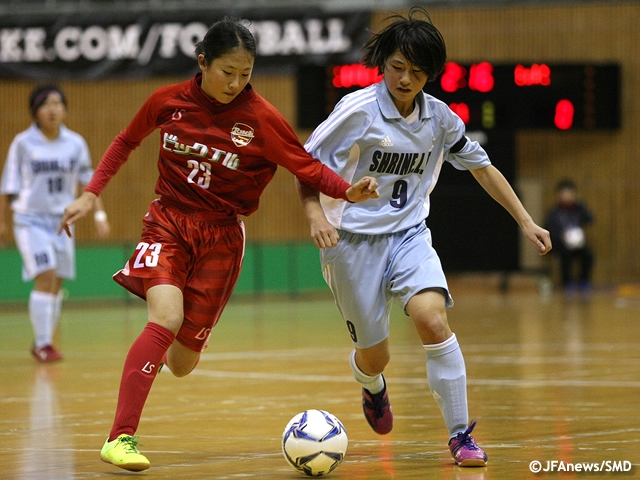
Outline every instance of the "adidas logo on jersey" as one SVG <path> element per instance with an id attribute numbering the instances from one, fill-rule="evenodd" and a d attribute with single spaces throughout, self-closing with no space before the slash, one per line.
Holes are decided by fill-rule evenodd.
<path id="1" fill-rule="evenodd" d="M 392 147 L 393 145 L 393 143 L 388 135 L 383 139 L 383 140 L 379 142 L 379 145 L 383 147 Z"/>

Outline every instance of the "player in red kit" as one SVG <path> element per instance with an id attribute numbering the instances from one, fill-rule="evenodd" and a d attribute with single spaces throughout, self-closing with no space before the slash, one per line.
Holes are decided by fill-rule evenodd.
<path id="1" fill-rule="evenodd" d="M 200 71 L 192 80 L 158 89 L 145 102 L 126 129 L 117 136 L 105 153 L 92 179 L 81 196 L 66 208 L 60 228 L 70 234 L 69 226 L 90 211 L 102 190 L 135 148 L 155 129 L 160 129 L 158 166 L 159 175 L 155 191 L 160 197 L 153 202 L 144 218 L 142 237 L 126 266 L 114 275 L 116 282 L 147 301 L 149 322 L 131 347 L 124 363 L 114 424 L 101 452 L 101 460 L 128 470 L 139 471 L 150 467 L 148 459 L 137 450 L 136 432 L 145 402 L 160 365 L 165 363 L 175 376 L 185 376 L 193 370 L 233 290 L 240 272 L 244 249 L 244 227 L 238 215 L 249 215 L 257 209 L 260 195 L 280 165 L 288 169 L 302 182 L 334 198 L 357 202 L 379 196 L 374 178 L 364 177 L 351 186 L 327 167 L 307 154 L 292 129 L 277 110 L 253 90 L 249 83 L 256 54 L 255 41 L 248 29 L 239 21 L 226 18 L 211 27 L 195 48 Z"/>

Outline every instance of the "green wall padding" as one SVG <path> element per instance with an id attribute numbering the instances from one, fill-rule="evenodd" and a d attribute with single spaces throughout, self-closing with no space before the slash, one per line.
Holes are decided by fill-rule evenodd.
<path id="1" fill-rule="evenodd" d="M 292 295 L 304 292 L 327 289 L 321 273 L 318 249 L 311 243 L 249 243 L 246 248 L 242 272 L 235 289 L 234 294 L 282 293 Z M 129 293 L 112 280 L 112 275 L 124 266 L 133 251 L 134 245 L 82 245 L 77 247 L 77 280 L 64 282 L 64 286 L 70 299 L 109 298 L 128 298 Z M 15 301 L 27 301 L 33 282 L 22 282 L 20 256 L 16 248 L 0 249 L 0 267 L 2 271 L 0 278 L 0 302 Z"/>

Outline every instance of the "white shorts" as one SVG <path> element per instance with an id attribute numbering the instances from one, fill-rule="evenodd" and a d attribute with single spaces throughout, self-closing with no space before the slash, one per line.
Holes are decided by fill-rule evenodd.
<path id="1" fill-rule="evenodd" d="M 380 235 L 368 235 L 339 231 L 340 240 L 335 248 L 321 249 L 321 261 L 325 280 L 332 291 L 337 305 L 344 319 L 355 346 L 359 348 L 367 348 L 378 344 L 388 337 L 390 313 L 394 298 L 404 309 L 412 297 L 425 289 L 436 288 L 442 289 L 447 306 L 453 305 L 439 257 L 431 245 L 431 234 L 425 223 L 399 233 Z"/>
<path id="2" fill-rule="evenodd" d="M 76 275 L 75 264 L 75 246 L 74 239 L 67 236 L 65 232 L 58 235 L 57 233 L 62 217 L 55 215 L 37 215 L 13 213 L 13 225 L 15 241 L 22 258 L 22 278 L 24 282 L 32 280 L 40 274 L 49 270 L 55 270 L 57 278 L 74 279 Z"/>

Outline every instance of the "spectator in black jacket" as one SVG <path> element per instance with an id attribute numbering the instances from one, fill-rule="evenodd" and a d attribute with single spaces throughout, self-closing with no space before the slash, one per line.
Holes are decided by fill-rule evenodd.
<path id="1" fill-rule="evenodd" d="M 567 293 L 573 293 L 578 287 L 583 294 L 587 294 L 590 288 L 593 263 L 593 254 L 586 241 L 584 227 L 592 223 L 593 219 L 592 213 L 585 204 L 577 199 L 577 186 L 571 179 L 563 179 L 556 186 L 557 203 L 550 211 L 547 218 L 545 228 L 549 230 L 554 248 L 552 252 L 560 258 L 562 286 Z M 578 268 L 574 275 L 574 263 L 578 263 Z"/>

